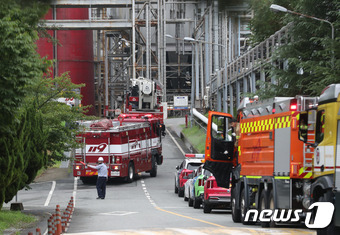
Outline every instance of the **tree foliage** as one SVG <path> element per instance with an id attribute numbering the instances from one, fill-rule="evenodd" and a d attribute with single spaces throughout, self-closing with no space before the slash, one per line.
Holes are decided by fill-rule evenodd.
<path id="1" fill-rule="evenodd" d="M 340 63 L 339 58 L 340 50 L 339 31 L 340 21 L 339 15 L 340 3 L 336 0 L 326 0 L 322 1 L 316 0 L 282 0 L 278 1 L 274 0 L 262 1 L 263 5 L 257 0 L 252 0 L 253 3 L 257 2 L 261 7 L 254 7 L 254 17 L 252 24 L 254 34 L 253 39 L 258 42 L 263 36 L 275 33 L 276 29 L 271 29 L 271 31 L 265 32 L 265 28 L 276 24 L 281 26 L 282 24 L 292 23 L 290 34 L 289 43 L 278 48 L 273 58 L 273 63 L 267 66 L 267 70 L 271 76 L 277 81 L 273 84 L 267 83 L 260 83 L 262 89 L 257 92 L 261 97 L 276 96 L 294 96 L 299 94 L 304 95 L 319 95 L 323 88 L 330 84 L 340 82 Z M 271 3 L 281 5 L 292 11 L 327 20 L 333 24 L 335 29 L 335 36 L 334 41 L 331 37 L 331 28 L 330 24 L 313 19 L 302 17 L 292 14 L 278 13 L 280 16 L 276 18 L 271 18 L 275 21 L 267 21 L 263 20 L 263 11 L 270 16 L 275 13 L 267 12 Z"/>
<path id="2" fill-rule="evenodd" d="M 56 100 L 61 97 L 68 98 L 73 97 L 77 99 L 82 97 L 74 90 L 78 90 L 84 85 L 74 85 L 67 73 L 53 79 L 47 77 L 48 68 L 53 64 L 37 54 L 35 42 L 38 38 L 38 21 L 42 18 L 49 8 L 49 0 L 0 0 L 1 5 L 0 12 L 0 119 L 0 210 L 3 203 L 11 200 L 16 193 L 34 180 L 38 170 L 54 161 L 64 159 L 63 152 L 75 145 L 75 135 L 78 129 L 75 120 L 84 119 L 83 113 L 86 107 L 71 107 Z"/>

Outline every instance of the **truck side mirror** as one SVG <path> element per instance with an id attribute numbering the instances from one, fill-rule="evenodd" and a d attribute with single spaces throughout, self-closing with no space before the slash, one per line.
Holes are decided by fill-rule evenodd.
<path id="1" fill-rule="evenodd" d="M 299 126 L 299 140 L 303 141 L 304 143 L 312 145 L 315 143 L 315 128 L 316 114 L 316 110 L 312 109 L 313 110 L 310 110 L 303 112 L 300 113 Z M 314 136 L 313 140 L 311 137 L 311 136 Z"/>

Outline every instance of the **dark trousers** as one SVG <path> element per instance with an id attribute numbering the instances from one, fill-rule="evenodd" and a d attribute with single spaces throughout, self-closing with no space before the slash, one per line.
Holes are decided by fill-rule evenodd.
<path id="1" fill-rule="evenodd" d="M 105 177 L 98 177 L 96 185 L 98 196 L 98 197 L 103 198 L 105 198 L 106 190 L 106 184 L 107 178 Z"/>

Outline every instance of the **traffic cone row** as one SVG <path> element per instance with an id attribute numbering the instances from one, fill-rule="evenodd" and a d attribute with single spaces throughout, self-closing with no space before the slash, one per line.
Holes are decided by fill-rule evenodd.
<path id="1" fill-rule="evenodd" d="M 62 214 L 59 207 L 61 206 L 57 205 L 56 208 L 55 213 L 50 216 L 48 220 L 48 235 L 59 235 L 65 232 L 66 232 L 67 229 L 71 220 L 74 209 L 74 204 L 73 197 L 71 197 L 71 198 L 66 209 Z M 38 227 L 36 230 L 36 235 L 41 235 L 40 229 Z M 29 231 L 28 235 L 33 235 L 33 233 Z"/>

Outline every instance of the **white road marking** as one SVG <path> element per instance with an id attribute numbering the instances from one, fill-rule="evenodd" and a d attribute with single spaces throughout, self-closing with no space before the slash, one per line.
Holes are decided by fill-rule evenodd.
<path id="1" fill-rule="evenodd" d="M 172 139 L 183 155 L 184 157 L 185 155 L 185 153 L 178 143 L 174 138 L 171 133 L 167 130 L 166 131 Z"/>
<path id="2" fill-rule="evenodd" d="M 47 198 L 44 205 L 45 207 L 49 205 L 51 199 L 56 186 L 56 181 L 52 181 L 52 186 Z"/>
<path id="3" fill-rule="evenodd" d="M 189 235 L 207 235 L 207 233 L 203 233 L 198 231 L 195 229 L 196 230 L 190 229 L 184 229 L 176 228 L 172 228 L 170 229 L 177 232 L 177 233 Z"/>

